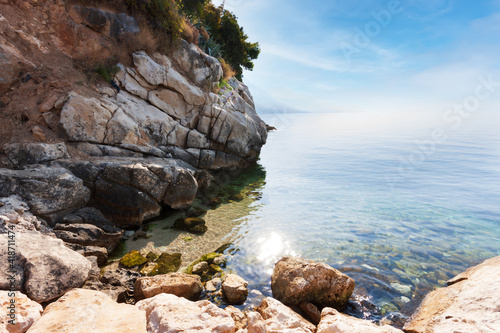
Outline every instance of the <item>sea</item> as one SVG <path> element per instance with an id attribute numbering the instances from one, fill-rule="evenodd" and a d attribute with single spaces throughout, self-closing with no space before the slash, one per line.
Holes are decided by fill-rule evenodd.
<path id="1" fill-rule="evenodd" d="M 251 198 L 246 215 L 240 218 L 230 237 L 232 253 L 228 268 L 248 280 L 251 288 L 271 297 L 270 278 L 274 264 L 282 256 L 295 255 L 330 265 L 353 278 L 357 285 L 346 312 L 355 316 L 400 326 L 413 313 L 427 293 L 439 287 L 445 287 L 448 279 L 488 258 L 500 255 L 500 123 L 498 118 L 487 120 L 462 119 L 449 123 L 440 117 L 428 117 L 420 115 L 360 113 L 297 113 L 275 112 L 261 115 L 263 119 L 278 130 L 271 132 L 257 164 L 234 181 L 233 186 L 240 186 L 241 192 Z"/>
<path id="2" fill-rule="evenodd" d="M 354 279 L 356 286 L 345 312 L 354 316 L 401 327 L 430 291 L 446 285 L 446 281 L 470 267 L 500 254 L 500 118 L 484 118 L 477 122 L 474 117 L 450 120 L 437 115 L 428 116 L 399 113 L 291 113 L 277 111 L 260 114 L 265 122 L 278 129 L 271 131 L 257 163 L 227 183 L 221 191 L 222 204 L 204 215 L 209 230 L 203 237 L 176 232 L 169 227 L 178 216 L 171 216 L 151 224 L 153 238 L 129 242 L 127 250 L 139 249 L 151 241 L 156 247 L 165 246 L 169 250 L 182 252 L 185 264 L 225 243 L 228 260 L 226 270 L 242 276 L 249 282 L 250 298 L 241 308 L 257 305 L 263 296 L 272 296 L 271 276 L 275 262 L 284 256 L 293 255 L 328 264 Z"/>

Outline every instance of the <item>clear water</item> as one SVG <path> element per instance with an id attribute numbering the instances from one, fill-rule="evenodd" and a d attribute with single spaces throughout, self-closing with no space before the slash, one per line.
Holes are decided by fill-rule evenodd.
<path id="1" fill-rule="evenodd" d="M 463 125 L 456 131 L 449 124 L 407 121 L 364 114 L 290 114 L 286 115 L 263 115 L 264 120 L 280 129 L 271 133 L 253 177 L 265 177 L 265 182 L 251 202 L 246 204 L 249 213 L 238 220 L 232 235 L 234 253 L 227 267 L 250 281 L 250 287 L 271 296 L 270 277 L 274 262 L 286 254 L 299 255 L 309 259 L 325 262 L 351 276 L 356 282 L 356 288 L 348 312 L 356 316 L 379 320 L 385 316 L 399 326 L 406 316 L 410 315 L 429 291 L 445 285 L 446 280 L 487 258 L 500 255 L 500 125 L 497 121 Z M 431 144 L 432 132 L 446 134 Z"/>
<path id="2" fill-rule="evenodd" d="M 227 268 L 242 276 L 250 282 L 249 287 L 271 297 L 270 278 L 274 263 L 284 255 L 298 255 L 328 264 L 351 276 L 357 283 L 347 313 L 377 321 L 385 317 L 398 326 L 411 314 L 430 290 L 444 286 L 448 279 L 483 260 L 500 254 L 500 123 L 496 120 L 473 124 L 466 121 L 457 131 L 444 122 L 365 114 L 315 114 L 261 115 L 266 122 L 279 128 L 271 133 L 257 165 L 235 179 L 223 192 L 230 193 L 240 192 L 245 198 L 241 201 L 224 200 L 223 204 L 204 215 L 209 230 L 203 237 L 169 229 L 179 213 L 152 223 L 152 238 L 127 242 L 127 250 L 139 249 L 150 242 L 166 251 L 182 253 L 183 266 L 226 242 L 232 242 Z M 432 133 L 439 129 L 447 136 L 431 144 Z M 251 295 L 245 306 L 254 305 L 259 299 Z"/>

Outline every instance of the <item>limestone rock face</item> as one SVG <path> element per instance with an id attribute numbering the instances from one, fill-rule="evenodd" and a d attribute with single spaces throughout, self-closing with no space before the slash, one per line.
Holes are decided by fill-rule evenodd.
<path id="1" fill-rule="evenodd" d="M 176 70 L 168 57 L 158 54 L 151 56 L 142 51 L 133 54 L 134 66 L 128 69 L 120 65 L 120 71 L 115 78 L 122 90 L 114 96 L 105 93 L 99 98 L 82 96 L 72 92 L 67 95 L 63 104 L 59 124 L 68 140 L 76 144 L 76 148 L 94 156 L 113 156 L 137 153 L 159 157 L 174 157 L 182 160 L 197 168 L 216 170 L 224 168 L 237 168 L 246 166 L 257 159 L 261 148 L 267 138 L 266 125 L 257 115 L 251 95 L 246 86 L 234 79 L 231 80 L 231 93 L 221 96 L 208 92 L 207 88 L 217 83 L 221 74 L 220 64 L 216 59 L 208 56 L 193 46 L 182 43 L 173 59 L 181 71 Z"/>
<path id="2" fill-rule="evenodd" d="M 199 174 L 196 169 L 181 161 L 170 159 L 150 158 L 146 159 L 134 158 L 97 158 L 86 161 L 80 160 L 59 160 L 57 164 L 71 170 L 75 175 L 84 180 L 85 184 L 93 191 L 94 195 L 89 204 L 101 211 L 105 217 L 114 222 L 116 226 L 121 228 L 140 225 L 144 220 L 158 216 L 161 209 L 161 204 L 165 204 L 175 209 L 189 207 L 194 199 L 198 189 L 198 182 L 196 178 Z"/>
<path id="3" fill-rule="evenodd" d="M 174 294 L 179 297 L 183 297 L 190 300 L 198 300 L 203 288 L 200 277 L 198 276 L 181 273 L 169 273 L 167 274 L 150 277 L 142 277 L 136 280 L 134 288 L 134 296 L 137 301 L 147 298 L 150 298 L 162 293 Z"/>
<path id="4" fill-rule="evenodd" d="M 19 195 L 29 206 L 32 213 L 45 219 L 53 225 L 69 213 L 84 206 L 89 201 L 90 193 L 88 188 L 84 186 L 82 180 L 76 177 L 66 169 L 53 167 L 51 168 L 39 165 L 34 165 L 22 170 L 18 170 L 0 169 L 0 196 Z"/>
<path id="5" fill-rule="evenodd" d="M 268 332 L 281 332 L 289 330 L 293 330 L 293 332 L 313 333 L 316 331 L 316 327 L 291 309 L 274 298 L 266 297 L 256 310 L 263 318 Z M 258 326 L 258 318 L 255 318 L 255 326 Z"/>
<path id="6" fill-rule="evenodd" d="M 342 309 L 353 292 L 355 284 L 351 278 L 339 271 L 323 263 L 317 263 L 296 257 L 284 257 L 277 262 L 273 271 L 271 283 L 272 291 L 275 298 L 288 305 L 298 306 L 303 302 L 308 302 L 322 306 L 330 306 L 338 309 Z"/>
<path id="7" fill-rule="evenodd" d="M 356 318 L 345 315 L 332 308 L 324 308 L 321 313 L 321 320 L 317 328 L 317 333 L 349 333 L 353 332 L 374 333 L 402 333 L 404 332 L 389 325 L 379 326 L 369 321 Z"/>
<path id="8" fill-rule="evenodd" d="M 227 300 L 229 304 L 242 304 L 245 302 L 248 292 L 247 287 L 249 283 L 239 276 L 233 274 L 229 274 L 225 276 L 224 281 L 222 285 L 222 289 Z"/>
<path id="9" fill-rule="evenodd" d="M 410 333 L 438 333 L 450 333 L 455 332 L 482 333 L 497 332 L 499 327 L 500 319 L 500 256 L 486 260 L 480 264 L 467 270 L 448 281 L 448 287 L 438 289 L 427 295 L 415 313 L 404 326 L 403 331 Z"/>
<path id="10" fill-rule="evenodd" d="M 49 301 L 62 295 L 69 290 L 83 285 L 89 274 L 91 263 L 86 258 L 66 247 L 61 240 L 35 232 L 16 233 L 16 253 L 19 259 L 15 264 L 16 271 L 15 276 L 15 283 L 16 289 L 26 293 L 30 299 L 41 303 Z M 8 260 L 1 260 L 0 265 L 0 289 L 9 289 L 10 285 L 8 279 L 10 268 Z M 7 258 L 7 246 L 8 240 L 6 234 L 1 234 L 0 239 L 0 253 L 2 258 Z"/>
<path id="11" fill-rule="evenodd" d="M 136 333 L 146 333 L 146 317 L 143 311 L 132 305 L 116 303 L 103 293 L 96 291 L 80 289 L 74 289 L 67 293 L 57 301 L 47 306 L 41 318 L 32 326 L 28 332 L 33 333 L 44 333 L 48 332 L 55 333 L 61 332 L 86 333 L 90 332 L 117 333 L 125 332 Z"/>
<path id="12" fill-rule="evenodd" d="M 23 333 L 27 331 L 34 322 L 40 318 L 43 311 L 43 309 L 41 305 L 31 300 L 25 295 L 17 291 L 14 296 L 10 291 L 0 290 L 0 332 L 17 333 Z M 9 320 L 11 320 L 10 313 L 8 307 L 12 304 L 14 304 L 16 317 L 15 318 L 14 325 L 9 324 Z M 15 301 L 15 303 L 11 303 L 11 299 Z"/>
<path id="13" fill-rule="evenodd" d="M 149 333 L 201 332 L 206 333 L 212 332 L 217 333 L 235 333 L 235 325 L 234 321 L 229 314 L 208 301 L 204 301 L 192 302 L 183 298 L 170 294 L 163 293 L 151 298 L 140 301 L 135 305 L 140 309 L 146 311 L 148 324 L 147 328 Z"/>

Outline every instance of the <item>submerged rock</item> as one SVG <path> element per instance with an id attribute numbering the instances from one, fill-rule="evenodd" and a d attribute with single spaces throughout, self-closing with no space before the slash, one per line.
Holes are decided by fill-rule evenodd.
<path id="1" fill-rule="evenodd" d="M 174 224 L 174 228 L 187 231 L 191 233 L 198 234 L 202 234 L 206 232 L 207 228 L 205 224 L 205 220 L 204 220 L 200 218 L 196 218 L 192 217 L 194 218 L 181 218 L 176 220 Z"/>
<path id="2" fill-rule="evenodd" d="M 344 308 L 354 289 L 355 283 L 350 277 L 335 269 L 323 263 L 317 263 L 304 259 L 296 257 L 284 257 L 277 262 L 274 268 L 271 281 L 271 286 L 274 297 L 286 304 L 292 306 L 297 306 L 304 302 L 310 302 L 322 306 L 328 306 L 340 309 Z"/>
<path id="3" fill-rule="evenodd" d="M 180 268 L 181 264 L 181 253 L 176 253 L 170 254 L 166 253 L 162 253 L 155 262 L 155 266 L 151 268 L 150 273 L 149 271 L 148 276 L 152 276 L 174 272 L 175 272 Z"/>
<path id="4" fill-rule="evenodd" d="M 208 301 L 204 301 L 192 302 L 184 298 L 181 298 L 171 294 L 162 293 L 154 297 L 139 301 L 135 307 L 146 311 L 148 324 L 147 328 L 149 333 L 165 333 L 188 332 L 204 332 L 235 333 L 235 323 L 229 314 Z"/>
<path id="5" fill-rule="evenodd" d="M 148 259 L 143 256 L 139 251 L 133 250 L 124 255 L 120 260 L 120 264 L 127 268 L 129 268 L 147 263 Z"/>
<path id="6" fill-rule="evenodd" d="M 138 301 L 146 298 L 150 298 L 162 293 L 174 294 L 174 295 L 188 299 L 193 301 L 198 300 L 203 289 L 200 278 L 197 276 L 180 273 L 168 273 L 170 274 L 159 275 L 152 277 L 142 277 L 136 280 L 134 288 L 134 296 L 136 301 Z"/>
<path id="7" fill-rule="evenodd" d="M 213 264 L 215 259 L 222 256 L 222 254 L 220 253 L 213 252 L 204 255 L 200 257 L 201 258 L 197 260 L 192 263 L 186 268 L 184 272 L 188 274 L 192 274 L 194 266 L 202 262 L 206 262 L 209 266 Z"/>
<path id="8" fill-rule="evenodd" d="M 389 325 L 379 326 L 369 321 L 356 318 L 339 313 L 336 309 L 326 307 L 321 311 L 321 321 L 317 328 L 317 333 L 349 333 L 353 332 L 374 333 L 402 333 L 404 332 Z"/>
<path id="9" fill-rule="evenodd" d="M 42 316 L 29 330 L 30 333 L 58 333 L 69 332 L 78 333 L 99 332 L 120 333 L 124 332 L 137 333 L 146 333 L 146 315 L 144 311 L 134 306 L 126 304 L 119 304 L 115 302 L 105 294 L 97 291 L 80 289 L 74 289 L 67 293 L 57 301 L 47 306 Z"/>
<path id="10" fill-rule="evenodd" d="M 410 333 L 424 333 L 459 332 L 476 333 L 497 332 L 500 321 L 500 256 L 486 260 L 480 264 L 467 270 L 448 281 L 448 287 L 438 289 L 427 295 L 415 313 L 404 326 L 404 331 Z"/>

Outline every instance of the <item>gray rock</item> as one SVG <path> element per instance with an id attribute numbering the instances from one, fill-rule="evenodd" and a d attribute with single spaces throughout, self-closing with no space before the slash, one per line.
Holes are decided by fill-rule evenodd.
<path id="1" fill-rule="evenodd" d="M 95 257 L 98 265 L 103 265 L 107 262 L 108 256 L 108 251 L 105 247 L 91 246 L 87 246 L 71 243 L 65 243 L 65 245 L 74 251 L 88 258 L 89 257 Z"/>
<path id="2" fill-rule="evenodd" d="M 78 6 L 72 6 L 70 10 L 70 17 L 76 22 L 84 25 L 96 31 L 110 36 L 115 37 L 121 34 L 132 33 L 138 33 L 140 30 L 134 18 L 123 13 L 114 13 L 90 7 Z"/>
<path id="3" fill-rule="evenodd" d="M 193 266 L 192 272 L 193 274 L 197 274 L 199 275 L 206 271 L 208 271 L 208 268 L 209 266 L 207 262 L 201 262 Z"/>
<path id="4" fill-rule="evenodd" d="M 5 198 L 0 198 L 0 233 L 5 234 L 13 230 L 9 227 L 14 227 L 16 232 L 37 231 L 49 235 L 54 236 L 53 232 L 46 224 L 46 222 L 38 218 L 31 213 L 27 204 L 17 195 L 13 195 Z"/>
<path id="5" fill-rule="evenodd" d="M 92 246 L 103 247 L 107 249 L 108 253 L 113 251 L 113 250 L 121 239 L 124 231 L 121 229 L 110 226 L 97 227 L 91 224 L 65 224 L 59 223 L 54 226 L 54 232 L 56 236 L 66 242 L 86 246 Z"/>
<path id="6" fill-rule="evenodd" d="M 28 295 L 30 299 L 40 302 L 38 303 L 49 301 L 62 295 L 69 290 L 75 288 L 81 287 L 88 277 L 91 267 L 91 263 L 83 256 L 67 248 L 61 240 L 35 232 L 16 233 L 16 254 L 19 260 L 15 263 L 16 271 L 16 289 L 20 290 Z M 7 279 L 10 268 L 9 264 L 7 260 L 0 260 L 0 289 L 10 289 L 9 280 Z M 3 234 L 0 237 L 0 257 L 7 258 L 7 235 Z"/>
<path id="7" fill-rule="evenodd" d="M 9 196 L 15 194 L 20 196 L 29 206 L 32 213 L 45 219 L 52 225 L 61 220 L 64 216 L 73 211 L 84 206 L 89 201 L 90 195 L 89 189 L 83 185 L 83 181 L 75 176 L 66 169 L 58 167 L 47 167 L 39 165 L 34 165 L 22 170 L 16 170 L 0 169 L 0 196 Z"/>
<path id="8" fill-rule="evenodd" d="M 59 160 L 57 163 L 71 170 L 87 184 L 95 193 L 90 204 L 100 210 L 105 216 L 119 227 L 140 226 L 144 220 L 158 216 L 162 205 L 165 204 L 175 209 L 190 207 L 198 189 L 197 170 L 178 160 L 154 158 L 146 159 L 135 159 L 101 158 L 88 161 Z"/>
<path id="9" fill-rule="evenodd" d="M 8 144 L 3 147 L 10 161 L 17 166 L 22 166 L 30 164 L 37 164 L 63 158 L 70 158 L 65 144 L 63 143 L 54 144 L 38 143 L 21 144 L 17 143 L 15 144 Z"/>

